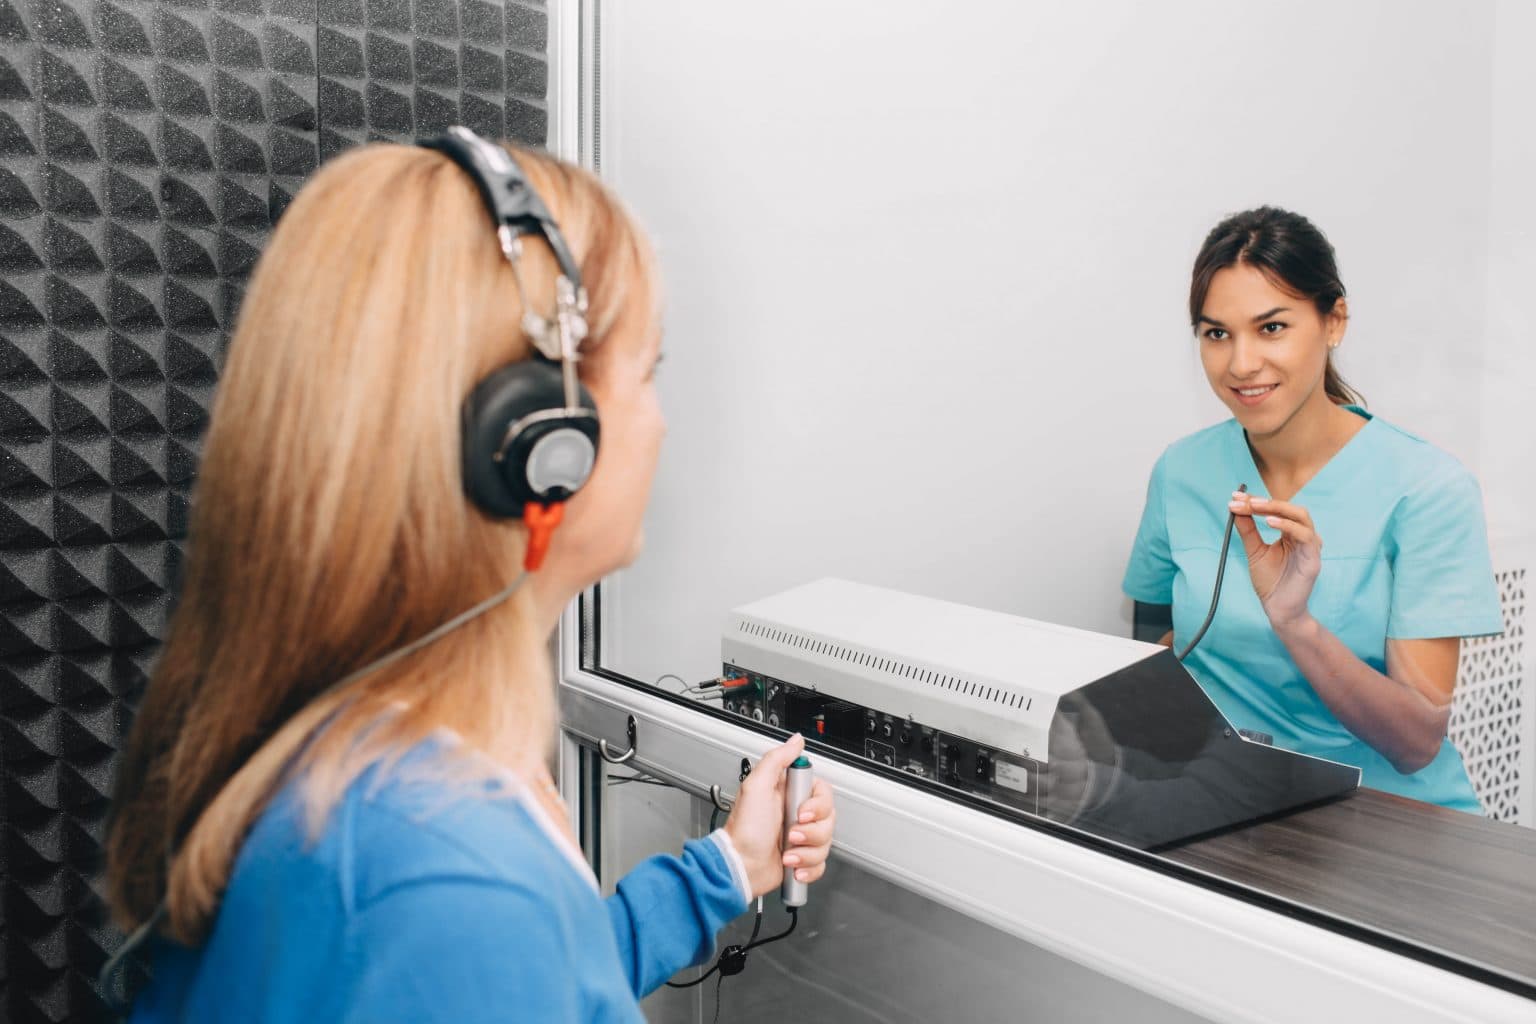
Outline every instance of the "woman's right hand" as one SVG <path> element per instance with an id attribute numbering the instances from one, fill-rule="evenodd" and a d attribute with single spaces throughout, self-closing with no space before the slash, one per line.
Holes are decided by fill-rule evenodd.
<path id="1" fill-rule="evenodd" d="M 1272 625 L 1278 630 L 1306 621 L 1309 615 L 1308 601 L 1321 569 L 1322 541 L 1306 508 L 1286 502 L 1254 497 L 1244 492 L 1234 492 L 1229 508 L 1235 517 L 1235 525 L 1245 547 L 1251 580 L 1263 608 Z M 1275 543 L 1265 543 L 1252 520 L 1261 515 L 1267 524 L 1281 533 Z"/>
<path id="2" fill-rule="evenodd" d="M 791 824 L 788 848 L 783 848 L 786 771 L 804 749 L 804 738 L 797 734 L 782 745 L 767 752 L 743 782 L 724 828 L 746 867 L 753 894 L 758 897 L 780 887 L 785 867 L 794 867 L 798 881 L 813 882 L 822 876 L 830 849 L 835 819 L 835 809 L 830 784 L 815 778 L 810 796 L 799 806 L 796 820 Z"/>

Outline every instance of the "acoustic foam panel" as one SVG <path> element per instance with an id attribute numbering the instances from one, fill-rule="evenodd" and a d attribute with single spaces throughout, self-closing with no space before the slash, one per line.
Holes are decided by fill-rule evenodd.
<path id="1" fill-rule="evenodd" d="M 546 136 L 546 15 L 541 6 L 461 0 L 0 0 L 0 951 L 0 1017 L 13 1021 L 99 1020 L 106 1014 L 93 978 L 122 938 L 109 924 L 95 888 L 114 762 L 157 651 L 175 590 L 202 432 L 245 282 L 276 219 L 321 160 L 362 141 L 412 139 L 455 123 L 540 145 Z"/>

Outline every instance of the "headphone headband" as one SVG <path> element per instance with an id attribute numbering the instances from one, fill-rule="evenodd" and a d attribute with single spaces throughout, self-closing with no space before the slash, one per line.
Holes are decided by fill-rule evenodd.
<path id="1" fill-rule="evenodd" d="M 445 135 L 418 144 L 442 153 L 469 175 L 484 202 L 513 275 L 522 308 L 522 327 L 532 343 L 537 357 L 506 365 L 479 382 L 465 399 L 463 410 L 463 468 L 466 491 L 478 506 L 492 516 L 527 519 L 530 530 L 527 569 L 536 569 L 559 515 L 533 512 L 560 504 L 584 485 L 594 466 L 601 431 L 594 401 L 577 376 L 578 347 L 586 335 L 587 297 L 576 262 L 552 214 L 507 150 L 458 125 Z M 520 270 L 522 235 L 536 235 L 546 241 L 560 269 L 555 288 L 553 316 L 546 318 L 533 309 Z"/>
<path id="2" fill-rule="evenodd" d="M 464 126 L 452 126 L 445 135 L 418 143 L 421 147 L 443 152 L 471 177 L 489 212 L 503 253 L 512 270 L 523 309 L 522 327 L 540 356 L 561 365 L 566 408 L 575 414 L 580 400 L 575 364 L 579 359 L 579 347 L 587 334 L 587 297 L 576 262 L 554 218 L 521 169 L 504 147 L 486 140 Z M 532 308 L 520 271 L 521 236 L 534 233 L 545 240 L 562 271 L 555 283 L 555 306 L 552 318 L 543 317 Z"/>
<path id="3" fill-rule="evenodd" d="M 580 271 L 556 222 L 518 164 L 504 148 L 488 141 L 463 126 L 452 126 L 446 135 L 420 142 L 420 146 L 442 152 L 467 172 L 475 184 L 499 233 L 505 227 L 515 239 L 530 234 L 538 234 L 550 247 L 563 275 L 578 294 L 582 286 Z"/>

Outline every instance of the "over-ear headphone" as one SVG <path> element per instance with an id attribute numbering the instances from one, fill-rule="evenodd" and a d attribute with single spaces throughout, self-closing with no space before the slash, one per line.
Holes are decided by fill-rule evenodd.
<path id="1" fill-rule="evenodd" d="M 493 517 L 527 519 L 530 527 L 530 568 L 537 568 L 534 545 L 546 544 L 563 502 L 585 485 L 595 463 L 600 435 L 598 415 L 592 397 L 577 379 L 578 346 L 586 335 L 587 295 L 570 248 L 553 217 L 513 157 L 505 149 L 458 125 L 443 136 L 417 143 L 445 154 L 471 177 L 490 214 L 501 249 L 511 267 L 523 310 L 522 325 L 535 349 L 534 357 L 503 366 L 476 384 L 462 406 L 462 456 L 465 491 L 478 507 Z M 531 307 L 521 275 L 522 236 L 537 235 L 548 245 L 559 267 L 553 316 L 546 319 Z"/>

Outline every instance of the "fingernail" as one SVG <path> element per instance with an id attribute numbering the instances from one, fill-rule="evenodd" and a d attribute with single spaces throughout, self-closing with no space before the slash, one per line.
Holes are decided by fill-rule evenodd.
<path id="1" fill-rule="evenodd" d="M 801 860 L 800 856 L 796 854 L 791 853 L 785 855 L 783 859 L 784 864 L 788 866 L 793 866 L 799 864 Z"/>
<path id="2" fill-rule="evenodd" d="M 795 872 L 795 879 L 803 882 L 808 880 L 809 876 L 808 871 L 804 869 L 800 869 Z"/>
<path id="3" fill-rule="evenodd" d="M 1278 516 L 1269 516 L 1265 518 L 1265 522 L 1272 527 L 1278 527 L 1281 521 Z"/>
<path id="4" fill-rule="evenodd" d="M 805 838 L 802 832 L 796 831 L 789 832 L 788 840 L 795 845 L 800 845 L 805 842 Z"/>
<path id="5" fill-rule="evenodd" d="M 798 820 L 799 823 L 807 823 L 814 820 L 814 813 L 806 811 L 800 813 Z"/>

